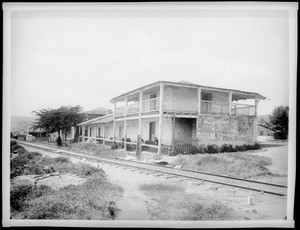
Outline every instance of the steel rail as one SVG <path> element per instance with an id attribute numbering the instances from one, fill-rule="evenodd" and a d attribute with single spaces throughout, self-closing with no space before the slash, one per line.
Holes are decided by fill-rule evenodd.
<path id="1" fill-rule="evenodd" d="M 152 167 L 159 167 L 163 168 L 166 166 L 148 164 L 143 162 L 139 162 L 123 160 L 124 162 L 116 162 L 116 160 L 120 161 L 120 159 L 118 158 L 105 159 L 98 157 L 90 156 L 80 153 L 73 152 L 65 150 L 61 150 L 58 149 L 45 146 L 33 144 L 25 142 L 17 141 L 20 142 L 20 143 L 34 148 L 53 151 L 57 151 L 59 150 L 61 154 L 62 153 L 67 154 L 73 156 L 81 157 L 107 163 L 109 164 L 118 165 L 135 168 L 138 170 L 142 170 L 151 172 L 152 171 L 170 175 L 178 177 L 188 178 L 189 179 L 203 182 L 204 181 L 216 184 L 238 188 L 263 193 L 280 196 L 286 196 L 286 194 L 270 191 L 269 190 L 253 188 L 245 186 L 216 181 L 209 179 L 197 178 L 199 177 L 184 175 L 179 173 L 173 172 L 168 172 L 163 170 L 155 169 L 147 169 L 141 166 L 129 164 L 131 163 L 138 164 L 142 163 Z M 273 186 L 282 187 L 282 185 L 271 184 L 269 183 L 265 183 L 265 185 Z M 253 181 L 245 180 L 238 178 L 240 180 L 245 182 L 254 183 L 254 184 L 258 181 Z M 200 174 L 202 174 L 197 171 L 190 170 L 186 170 L 186 171 Z M 221 176 L 227 179 L 235 180 L 234 179 L 236 178 L 226 178 L 226 176 Z M 173 168 L 169 167 L 164 168 L 173 170 Z M 218 177 L 218 174 L 217 176 L 213 174 L 208 176 L 214 176 Z"/>

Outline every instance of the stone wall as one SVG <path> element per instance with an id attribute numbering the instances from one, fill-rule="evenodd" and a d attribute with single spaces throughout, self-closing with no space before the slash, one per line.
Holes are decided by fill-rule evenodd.
<path id="1" fill-rule="evenodd" d="M 255 128 L 254 130 L 255 122 L 256 117 L 242 116 L 234 116 L 224 115 L 220 116 L 212 115 L 200 115 L 198 121 L 198 132 L 197 132 L 200 144 L 217 144 L 219 145 L 224 143 L 237 145 L 244 144 L 249 144 L 254 142 L 255 138 Z"/>

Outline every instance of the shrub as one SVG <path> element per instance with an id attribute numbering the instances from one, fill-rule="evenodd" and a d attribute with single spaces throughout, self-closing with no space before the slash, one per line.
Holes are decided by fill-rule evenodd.
<path id="1" fill-rule="evenodd" d="M 33 185 L 29 184 L 19 184 L 21 185 L 16 185 L 11 187 L 10 192 L 10 206 L 12 211 L 21 211 L 23 207 L 26 200 L 26 198 L 32 191 Z"/>
<path id="2" fill-rule="evenodd" d="M 228 144 L 223 144 L 220 148 L 220 152 L 235 152 L 238 150 L 235 148 L 230 144 L 226 145 Z"/>
<path id="3" fill-rule="evenodd" d="M 205 152 L 210 154 L 213 153 L 218 153 L 219 151 L 219 147 L 216 145 L 215 144 L 211 145 L 210 144 L 206 146 L 208 147 L 205 148 Z"/>
<path id="4" fill-rule="evenodd" d="M 253 145 L 247 145 L 247 150 L 257 150 L 261 148 L 262 147 L 258 144 L 260 143 L 255 142 L 255 144 Z"/>
<path id="5" fill-rule="evenodd" d="M 31 199 L 34 199 L 41 196 L 51 194 L 53 193 L 53 190 L 49 187 L 45 185 L 38 186 L 38 187 L 31 184 L 18 184 L 20 185 L 15 185 L 11 187 L 10 192 L 10 206 L 12 211 L 21 211 L 25 209 L 26 202 Z"/>
<path id="6" fill-rule="evenodd" d="M 216 200 L 206 200 L 199 203 L 192 203 L 189 205 L 185 204 L 186 207 L 188 211 L 188 213 L 180 219 L 184 220 L 216 220 L 225 219 L 229 216 L 230 210 L 229 208 L 218 201 Z"/>
<path id="7" fill-rule="evenodd" d="M 42 156 L 42 154 L 35 152 L 29 152 L 25 150 L 25 152 L 23 153 L 11 160 L 10 165 L 10 178 L 12 179 L 17 176 L 19 176 L 25 174 L 41 174 L 41 168 L 38 167 L 40 166 L 35 165 L 35 161 L 41 158 Z"/>
<path id="8" fill-rule="evenodd" d="M 70 163 L 70 160 L 68 158 L 64 157 L 58 157 L 54 158 L 54 161 L 57 163 Z"/>
<path id="9" fill-rule="evenodd" d="M 247 145 L 243 144 L 245 145 L 236 145 L 235 147 L 237 151 L 246 151 L 247 149 Z"/>
<path id="10" fill-rule="evenodd" d="M 198 153 L 203 154 L 205 153 L 205 146 L 206 145 L 203 144 L 199 145 L 198 149 Z"/>
<path id="11" fill-rule="evenodd" d="M 88 143 L 84 143 L 84 149 L 88 151 L 96 151 L 98 146 L 98 145 L 93 142 L 86 142 Z"/>
<path id="12" fill-rule="evenodd" d="M 51 197 L 41 197 L 41 198 L 33 200 L 29 203 L 29 206 L 24 215 L 25 218 L 30 219 L 61 219 L 68 215 L 78 212 L 77 207 L 75 208 L 66 203 L 62 200 L 56 200 L 55 197 L 52 200 Z M 80 210 L 82 214 L 86 211 Z"/>

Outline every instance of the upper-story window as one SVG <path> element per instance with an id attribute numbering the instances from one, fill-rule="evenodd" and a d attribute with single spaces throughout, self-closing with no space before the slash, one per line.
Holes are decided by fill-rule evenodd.
<path id="1" fill-rule="evenodd" d="M 212 93 L 208 92 L 201 92 L 201 99 L 207 101 L 212 101 Z"/>

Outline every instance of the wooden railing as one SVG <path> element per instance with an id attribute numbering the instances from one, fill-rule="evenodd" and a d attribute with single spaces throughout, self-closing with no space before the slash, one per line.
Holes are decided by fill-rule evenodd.
<path id="1" fill-rule="evenodd" d="M 124 116 L 125 114 L 125 106 L 121 106 L 123 107 L 119 107 L 115 109 L 115 116 Z"/>
<path id="2" fill-rule="evenodd" d="M 233 103 L 231 107 L 231 114 L 233 115 L 237 115 L 254 116 L 255 114 L 255 106 L 253 105 L 243 104 Z"/>
<path id="3" fill-rule="evenodd" d="M 139 113 L 139 103 L 135 103 L 133 104 L 127 105 L 127 110 L 126 114 L 128 115 L 137 114 Z"/>
<path id="4" fill-rule="evenodd" d="M 201 103 L 201 113 L 204 114 L 229 114 L 229 105 L 213 101 L 208 101 L 202 100 Z"/>
<path id="5" fill-rule="evenodd" d="M 191 139 L 187 140 L 174 140 L 174 153 L 177 154 L 188 153 L 194 150 L 196 150 L 198 149 L 199 143 L 198 139 Z"/>
<path id="6" fill-rule="evenodd" d="M 142 102 L 142 112 L 147 112 L 158 111 L 159 109 L 160 102 L 160 98 L 158 97 L 156 98 L 151 99 L 143 101 Z"/>

